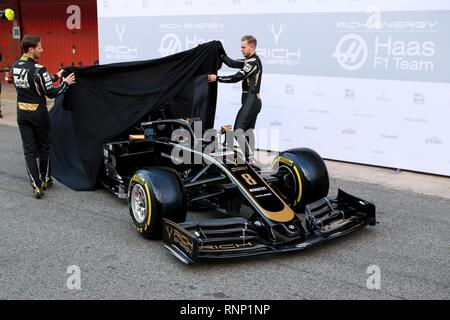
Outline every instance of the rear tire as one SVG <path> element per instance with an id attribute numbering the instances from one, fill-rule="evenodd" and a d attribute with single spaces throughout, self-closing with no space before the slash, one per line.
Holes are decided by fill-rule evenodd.
<path id="1" fill-rule="evenodd" d="M 318 153 L 311 149 L 305 148 L 298 148 L 281 152 L 272 164 L 273 168 L 278 168 L 277 174 L 278 180 L 274 185 L 278 195 L 297 213 L 303 212 L 306 205 L 327 196 L 329 188 L 329 181 L 328 172 L 325 163 Z"/>
<path id="2" fill-rule="evenodd" d="M 186 199 L 183 185 L 176 171 L 168 168 L 146 168 L 136 172 L 130 182 L 128 192 L 128 204 L 131 217 L 137 231 L 145 237 L 149 239 L 158 239 L 162 238 L 162 218 L 168 219 L 178 223 L 185 221 L 187 212 L 186 205 Z"/>

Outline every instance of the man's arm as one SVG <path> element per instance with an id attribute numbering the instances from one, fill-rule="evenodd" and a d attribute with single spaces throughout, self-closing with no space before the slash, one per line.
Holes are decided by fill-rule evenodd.
<path id="1" fill-rule="evenodd" d="M 233 83 L 241 81 L 245 79 L 257 70 L 258 66 L 255 58 L 250 58 L 252 59 L 247 60 L 240 71 L 233 75 L 227 76 L 218 76 L 217 79 L 218 82 L 229 83 Z"/>
<path id="2" fill-rule="evenodd" d="M 222 61 L 229 67 L 234 68 L 243 68 L 245 63 L 245 61 L 243 60 L 234 60 L 230 58 L 225 54 L 222 54 L 221 57 Z"/>
<path id="3" fill-rule="evenodd" d="M 59 95 L 63 94 L 67 91 L 70 84 L 63 79 L 63 81 L 60 86 L 56 87 L 53 85 L 53 81 L 52 78 L 47 71 L 45 67 L 41 67 L 38 71 L 36 75 L 36 81 L 39 86 L 43 91 L 46 96 L 52 99 Z"/>
<path id="4" fill-rule="evenodd" d="M 51 75 L 51 78 L 53 82 L 54 82 L 58 81 L 61 77 L 64 70 L 62 69 L 58 71 L 59 72 L 53 75 Z"/>

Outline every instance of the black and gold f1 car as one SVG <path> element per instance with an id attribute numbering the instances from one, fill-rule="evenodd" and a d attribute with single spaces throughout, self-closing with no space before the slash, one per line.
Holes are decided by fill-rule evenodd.
<path id="1" fill-rule="evenodd" d="M 218 149 L 208 153 L 208 141 L 201 137 L 197 137 L 193 129 L 193 121 L 172 119 L 146 122 L 141 124 L 141 133 L 104 144 L 104 175 L 101 182 L 117 196 L 127 200 L 131 217 L 137 231 L 149 239 L 164 239 L 165 247 L 182 262 L 189 264 L 202 259 L 225 259 L 302 250 L 376 223 L 375 206 L 371 203 L 339 190 L 336 197 L 328 198 L 329 181 L 327 169 L 323 160 L 315 151 L 305 148 L 292 149 L 281 153 L 274 159 L 270 170 L 262 170 L 245 162 L 240 151 L 234 148 L 227 148 L 225 143 L 221 142 Z M 186 220 L 187 210 L 197 210 L 201 208 L 213 209 L 228 216 L 217 219 Z M 173 137 L 176 130 L 183 132 L 188 138 Z M 224 137 L 228 128 L 223 128 L 216 138 Z"/>

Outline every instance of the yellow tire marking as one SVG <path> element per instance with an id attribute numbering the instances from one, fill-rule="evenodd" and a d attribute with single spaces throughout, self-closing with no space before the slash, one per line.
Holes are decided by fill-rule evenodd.
<path id="1" fill-rule="evenodd" d="M 273 168 L 278 160 L 278 163 L 282 163 L 289 166 L 292 166 L 294 170 L 297 177 L 299 192 L 297 198 L 294 202 L 294 205 L 296 205 L 300 202 L 302 195 L 303 190 L 302 189 L 302 182 L 301 177 L 299 173 L 298 168 L 294 165 L 293 161 L 290 160 L 280 156 L 279 156 L 275 158 L 272 164 L 272 166 Z"/>
<path id="2" fill-rule="evenodd" d="M 302 195 L 302 183 L 300 175 L 298 170 L 296 166 L 294 165 L 293 167 L 298 179 L 298 183 L 299 193 L 295 204 L 298 204 L 300 202 Z"/>
<path id="3" fill-rule="evenodd" d="M 148 216 L 146 225 L 148 226 L 150 225 L 151 217 L 151 199 L 150 194 L 147 183 L 144 184 L 148 199 Z"/>

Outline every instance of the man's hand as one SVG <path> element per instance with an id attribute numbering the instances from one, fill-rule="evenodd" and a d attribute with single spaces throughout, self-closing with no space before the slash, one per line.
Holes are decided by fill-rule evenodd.
<path id="1" fill-rule="evenodd" d="M 61 81 L 68 83 L 66 84 L 70 85 L 75 83 L 75 77 L 74 73 L 72 73 L 67 77 L 62 79 L 64 80 Z"/>
<path id="2" fill-rule="evenodd" d="M 208 82 L 213 82 L 217 81 L 217 75 L 213 74 L 208 74 Z"/>
<path id="3" fill-rule="evenodd" d="M 65 71 L 63 69 L 59 70 L 56 74 L 58 77 L 58 79 L 60 79 L 62 75 L 62 73 Z"/>

